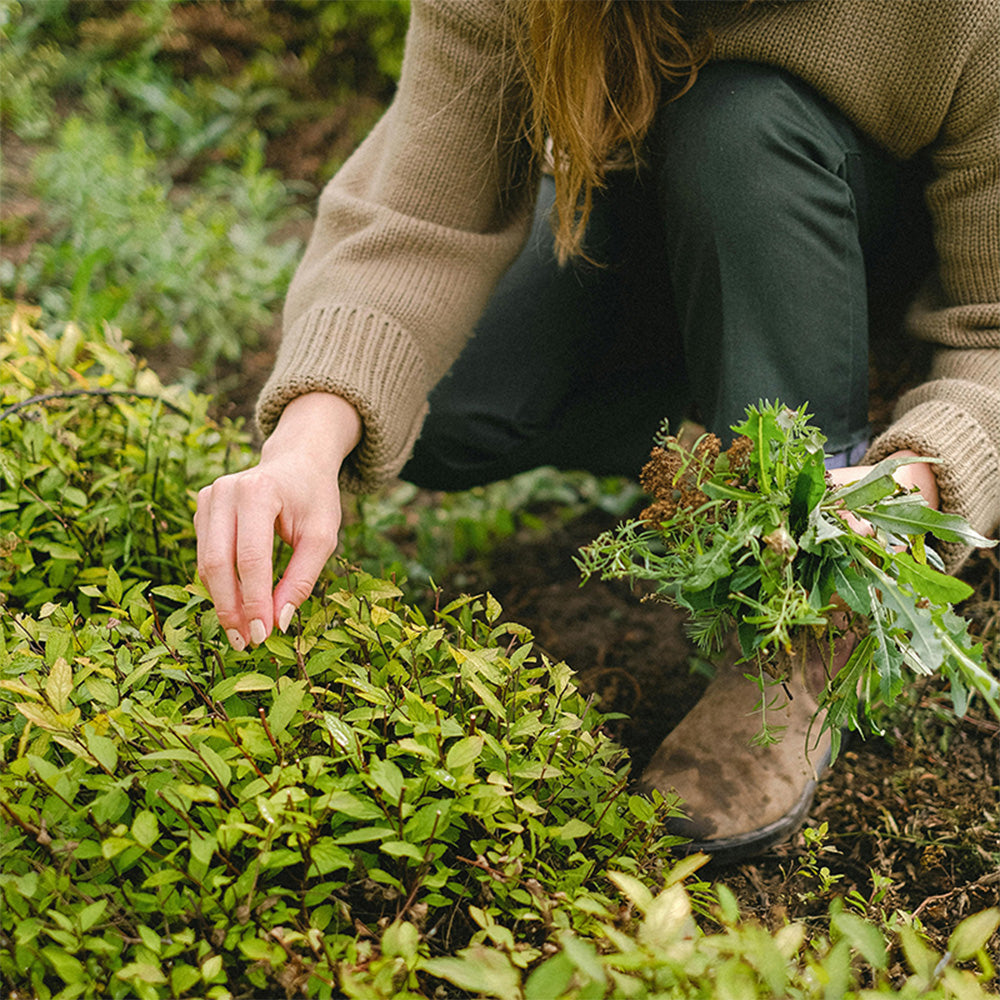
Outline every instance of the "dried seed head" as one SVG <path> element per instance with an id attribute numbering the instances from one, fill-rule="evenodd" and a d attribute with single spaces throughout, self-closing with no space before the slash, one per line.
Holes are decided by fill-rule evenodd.
<path id="1" fill-rule="evenodd" d="M 692 487 L 684 485 L 681 489 L 678 505 L 680 508 L 691 509 L 696 509 L 709 500 L 708 496 L 702 491 L 696 487 Z"/>
<path id="2" fill-rule="evenodd" d="M 672 518 L 676 512 L 677 508 L 677 504 L 672 500 L 658 500 L 641 511 L 639 519 L 655 525 L 659 524 Z"/>
<path id="3" fill-rule="evenodd" d="M 693 450 L 694 464 L 692 473 L 698 485 L 711 477 L 714 472 L 716 460 L 720 451 L 721 444 L 717 436 L 711 433 L 706 433 L 698 441 Z"/>
<path id="4" fill-rule="evenodd" d="M 741 473 L 747 469 L 749 462 L 749 456 L 753 447 L 753 441 L 748 436 L 740 436 L 735 439 L 726 453 L 729 463 L 730 470 L 735 473 Z"/>
<path id="5" fill-rule="evenodd" d="M 715 459 L 720 453 L 721 443 L 718 437 L 713 433 L 707 433 L 700 438 L 694 449 L 694 455 L 699 461 L 713 463 Z"/>
<path id="6" fill-rule="evenodd" d="M 673 451 L 669 452 L 659 446 L 652 450 L 649 460 L 640 472 L 640 482 L 644 490 L 658 499 L 667 500 L 672 498 L 675 487 L 674 481 L 681 467 L 681 457 Z"/>

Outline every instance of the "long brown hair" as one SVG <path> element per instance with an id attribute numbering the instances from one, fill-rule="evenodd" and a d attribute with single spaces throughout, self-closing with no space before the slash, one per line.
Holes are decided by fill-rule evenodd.
<path id="1" fill-rule="evenodd" d="M 641 143 L 652 122 L 667 87 L 672 100 L 689 90 L 708 55 L 711 40 L 706 36 L 687 37 L 672 0 L 522 0 L 521 58 L 532 95 L 526 129 L 536 156 L 543 157 L 550 139 L 556 189 L 554 231 L 559 261 L 582 253 L 582 238 L 596 190 L 602 187 L 608 163 L 638 163 Z"/>

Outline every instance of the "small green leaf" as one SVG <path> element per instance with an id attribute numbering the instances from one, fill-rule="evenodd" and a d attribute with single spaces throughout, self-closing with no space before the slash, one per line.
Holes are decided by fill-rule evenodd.
<path id="1" fill-rule="evenodd" d="M 14 708 L 31 723 L 43 729 L 53 732 L 62 732 L 69 731 L 73 728 L 64 722 L 61 716 L 57 715 L 52 709 L 45 705 L 36 705 L 22 702 L 14 704 Z"/>
<path id="2" fill-rule="evenodd" d="M 110 859 L 135 846 L 135 842 L 130 838 L 115 836 L 111 836 L 102 841 L 101 847 L 102 855 L 105 859 Z"/>
<path id="3" fill-rule="evenodd" d="M 940 959 L 940 955 L 928 946 L 913 927 L 905 924 L 900 929 L 900 942 L 907 962 L 914 973 L 929 982 Z"/>
<path id="4" fill-rule="evenodd" d="M 579 976 L 580 973 L 594 983 L 605 984 L 606 976 L 596 949 L 591 941 L 580 938 L 568 931 L 564 931 L 559 938 L 559 942 L 567 956 L 573 963 Z"/>
<path id="5" fill-rule="evenodd" d="M 165 868 L 155 872 L 142 883 L 144 888 L 155 888 L 163 885 L 167 885 L 187 878 L 186 874 L 175 869 Z"/>
<path id="6" fill-rule="evenodd" d="M 680 937 L 688 934 L 692 931 L 691 910 L 690 900 L 682 884 L 675 884 L 659 893 L 646 909 L 644 917 L 638 933 L 640 941 L 654 948 L 666 948 Z"/>
<path id="7" fill-rule="evenodd" d="M 446 758 L 446 767 L 448 771 L 461 771 L 469 764 L 478 759 L 483 749 L 484 740 L 481 734 L 460 739 L 449 748 Z"/>
<path id="8" fill-rule="evenodd" d="M 140 924 L 137 928 L 138 933 L 145 947 L 157 955 L 161 953 L 162 943 L 160 937 L 153 929 L 145 925 Z"/>
<path id="9" fill-rule="evenodd" d="M 794 485 L 789 510 L 789 519 L 792 530 L 797 534 L 802 531 L 810 515 L 820 502 L 826 492 L 825 469 L 823 453 L 818 451 L 810 454 L 803 463 Z"/>
<path id="10" fill-rule="evenodd" d="M 839 560 L 831 565 L 831 571 L 837 594 L 841 597 L 854 612 L 867 616 L 871 615 L 872 597 L 866 581 L 857 567 L 847 560 Z"/>
<path id="11" fill-rule="evenodd" d="M 653 896 L 650 890 L 641 882 L 629 874 L 617 871 L 608 871 L 607 876 L 613 882 L 626 898 L 644 914 L 653 901 Z"/>
<path id="12" fill-rule="evenodd" d="M 463 664 L 462 673 L 463 682 L 475 692 L 488 712 L 498 719 L 506 718 L 506 713 L 503 706 L 492 691 L 474 674 L 465 670 L 465 664 Z"/>
<path id="13" fill-rule="evenodd" d="M 380 850 L 391 856 L 398 857 L 406 857 L 418 861 L 423 861 L 424 857 L 424 852 L 415 845 L 407 842 L 398 841 L 386 841 L 380 845 Z"/>
<path id="14" fill-rule="evenodd" d="M 132 824 L 131 833 L 136 842 L 145 847 L 151 847 L 159 837 L 159 824 L 154 813 L 148 810 L 142 810 L 136 814 Z"/>
<path id="15" fill-rule="evenodd" d="M 25 697 L 29 697 L 38 701 L 42 701 L 42 695 L 37 691 L 29 687 L 18 681 L 6 680 L 0 680 L 0 689 L 8 690 L 15 694 Z"/>
<path id="16" fill-rule="evenodd" d="M 387 800 L 393 805 L 398 804 L 403 795 L 404 785 L 403 775 L 399 768 L 391 761 L 375 758 L 370 762 L 369 773 L 373 782 L 384 794 Z"/>
<path id="17" fill-rule="evenodd" d="M 96 901 L 83 908 L 79 914 L 80 929 L 84 934 L 91 929 L 99 921 L 106 911 L 109 901 L 105 898 Z"/>
<path id="18" fill-rule="evenodd" d="M 427 959 L 421 962 L 420 968 L 432 976 L 443 979 L 462 990 L 475 994 L 500 1000 L 521 1000 L 520 973 L 506 954 L 481 944 L 461 950 L 458 955 Z"/>
<path id="19" fill-rule="evenodd" d="M 312 864 L 311 873 L 314 868 L 317 875 L 325 875 L 335 870 L 349 870 L 353 865 L 353 859 L 350 853 L 335 844 L 331 838 L 323 837 L 310 846 L 309 854 Z"/>
<path id="20" fill-rule="evenodd" d="M 120 605 L 123 593 L 122 583 L 117 573 L 111 564 L 107 568 L 105 585 L 108 598 L 116 605 Z"/>
<path id="21" fill-rule="evenodd" d="M 851 511 L 877 502 L 893 494 L 902 488 L 893 477 L 893 473 L 900 467 L 918 462 L 937 462 L 937 459 L 917 457 L 891 457 L 882 460 L 874 466 L 858 481 L 844 485 L 831 494 L 831 499 Z"/>
<path id="22" fill-rule="evenodd" d="M 115 822 L 123 815 L 129 804 L 128 795 L 120 788 L 114 788 L 94 800 L 91 807 L 91 811 L 94 819 L 98 824 L 111 823 Z"/>
<path id="23" fill-rule="evenodd" d="M 201 980 L 201 975 L 195 967 L 185 964 L 175 964 L 171 970 L 170 977 L 170 985 L 174 996 L 180 996 L 187 992 Z"/>
<path id="24" fill-rule="evenodd" d="M 210 956 L 201 963 L 200 969 L 202 979 L 206 982 L 212 982 L 222 972 L 223 960 L 222 955 L 216 954 Z"/>
<path id="25" fill-rule="evenodd" d="M 249 673 L 230 676 L 219 681 L 211 690 L 212 697 L 218 701 L 225 701 L 237 692 L 263 691 L 273 689 L 276 683 L 274 679 L 262 673 L 251 672 Z"/>
<path id="26" fill-rule="evenodd" d="M 353 728 L 331 712 L 324 712 L 322 719 L 323 725 L 331 735 L 335 743 L 345 750 L 354 745 Z"/>
<path id="27" fill-rule="evenodd" d="M 151 984 L 164 984 L 168 981 L 161 968 L 151 963 L 132 962 L 126 965 L 115 973 L 115 977 L 127 981 L 139 980 L 141 982 Z"/>
<path id="28" fill-rule="evenodd" d="M 551 830 L 551 835 L 554 839 L 565 840 L 569 840 L 579 838 L 587 835 L 593 832 L 593 827 L 581 819 L 573 817 L 560 827 Z"/>
<path id="29" fill-rule="evenodd" d="M 223 788 L 229 787 L 231 779 L 231 769 L 218 753 L 204 742 L 198 750 L 205 764 L 213 776 Z"/>
<path id="30" fill-rule="evenodd" d="M 394 835 L 395 831 L 390 827 L 380 826 L 355 829 L 333 839 L 336 845 L 348 845 L 386 839 Z"/>
<path id="31" fill-rule="evenodd" d="M 909 585 L 917 595 L 924 597 L 935 603 L 944 603 L 955 604 L 967 599 L 974 593 L 973 588 L 963 581 L 934 569 L 930 566 L 919 562 L 906 552 L 900 552 L 893 555 L 892 560 L 898 569 L 900 583 Z"/>
<path id="32" fill-rule="evenodd" d="M 709 855 L 702 853 L 693 853 L 676 862 L 668 872 L 664 881 L 664 888 L 683 881 L 710 862 Z"/>
<path id="33" fill-rule="evenodd" d="M 383 954 L 389 957 L 394 957 L 398 956 L 406 960 L 411 961 L 417 957 L 420 938 L 420 934 L 416 927 L 408 921 L 396 920 L 385 929 L 381 941 L 381 949 Z"/>
<path id="34" fill-rule="evenodd" d="M 1000 926 L 1000 908 L 994 907 L 979 912 L 964 919 L 953 931 L 948 942 L 948 948 L 955 961 L 961 962 L 972 958 L 982 949 Z"/>
<path id="35" fill-rule="evenodd" d="M 216 847 L 216 837 L 210 836 L 192 834 L 190 841 L 190 850 L 193 861 L 203 868 L 207 868 L 213 858 Z"/>
<path id="36" fill-rule="evenodd" d="M 91 726 L 85 726 L 84 733 L 87 748 L 96 760 L 109 772 L 114 773 L 118 762 L 118 756 L 115 744 L 110 738 L 96 733 Z"/>
<path id="37" fill-rule="evenodd" d="M 486 593 L 486 599 L 485 616 L 488 623 L 493 624 L 499 618 L 502 613 L 502 607 L 500 603 L 491 593 Z"/>
<path id="38" fill-rule="evenodd" d="M 271 690 L 275 685 L 275 680 L 267 675 L 255 672 L 241 675 L 235 678 L 235 683 L 234 692 L 244 692 L 266 690 Z"/>
<path id="39" fill-rule="evenodd" d="M 191 598 L 191 593 L 184 587 L 176 585 L 164 585 L 153 588 L 150 592 L 152 595 L 164 597 L 175 602 L 186 604 Z"/>
<path id="40" fill-rule="evenodd" d="M 911 665 L 916 660 L 916 665 L 921 672 L 928 673 L 939 669 L 946 656 L 946 651 L 942 633 L 936 626 L 928 608 L 922 606 L 915 595 L 889 584 L 882 589 L 881 596 L 883 605 L 896 613 L 894 625 L 906 629 L 910 636 L 910 642 L 904 653 Z"/>
<path id="41" fill-rule="evenodd" d="M 72 984 L 84 980 L 85 976 L 84 968 L 78 959 L 63 949 L 55 946 L 47 946 L 41 949 L 41 954 L 50 964 L 63 981 L 68 984 Z"/>
<path id="42" fill-rule="evenodd" d="M 275 698 L 267 718 L 272 731 L 277 735 L 284 732 L 301 706 L 306 693 L 307 681 L 286 681 L 280 688 Z"/>
<path id="43" fill-rule="evenodd" d="M 343 814 L 353 819 L 366 820 L 374 819 L 384 815 L 382 811 L 371 797 L 362 798 L 354 795 L 350 792 L 337 790 L 329 793 L 320 799 L 319 803 L 325 811 L 335 814 Z"/>
<path id="44" fill-rule="evenodd" d="M 565 953 L 561 951 L 536 967 L 529 976 L 524 988 L 524 1000 L 550 1000 L 565 994 L 575 967 Z"/>
<path id="45" fill-rule="evenodd" d="M 870 965 L 880 970 L 887 968 L 887 955 L 883 936 L 877 927 L 858 916 L 847 912 L 841 912 L 831 917 L 831 924 Z"/>
<path id="46" fill-rule="evenodd" d="M 73 689 L 73 681 L 72 670 L 66 659 L 58 657 L 53 664 L 45 688 L 45 697 L 56 713 L 63 714 L 69 709 L 69 698 Z"/>

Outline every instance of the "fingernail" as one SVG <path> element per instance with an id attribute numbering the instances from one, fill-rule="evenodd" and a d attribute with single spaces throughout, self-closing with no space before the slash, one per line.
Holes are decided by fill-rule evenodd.
<path id="1" fill-rule="evenodd" d="M 286 632 L 296 609 L 294 605 L 289 602 L 284 605 L 281 610 L 278 619 L 278 626 L 282 633 Z"/>
<path id="2" fill-rule="evenodd" d="M 232 647 L 238 651 L 243 651 L 246 647 L 246 643 L 239 631 L 235 629 L 226 629 L 226 635 Z"/>
<path id="3" fill-rule="evenodd" d="M 250 636 L 251 642 L 255 645 L 260 645 L 265 641 L 267 634 L 263 621 L 259 619 L 253 619 L 250 623 Z"/>

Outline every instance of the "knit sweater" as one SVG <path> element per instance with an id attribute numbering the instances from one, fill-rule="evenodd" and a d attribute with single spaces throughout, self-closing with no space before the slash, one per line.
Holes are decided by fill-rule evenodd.
<path id="1" fill-rule="evenodd" d="M 354 492 L 374 490 L 400 471 L 419 432 L 430 390 L 455 361 L 498 280 L 526 240 L 537 184 L 536 170 L 517 132 L 526 93 L 513 52 L 506 0 L 414 0 L 398 93 L 384 116 L 322 193 L 316 225 L 285 302 L 283 343 L 256 410 L 261 431 L 268 435 L 290 399 L 315 389 L 335 393 L 353 403 L 363 418 L 363 437 L 342 470 L 342 487 Z M 896 0 L 811 0 L 805 2 L 741 4 L 712 2 L 684 5 L 690 16 L 714 31 L 713 59 L 761 62 L 783 68 L 810 84 L 886 150 L 902 160 L 926 151 L 934 171 L 925 192 L 934 227 L 937 270 L 907 315 L 908 332 L 935 345 L 929 380 L 900 398 L 890 428 L 872 443 L 866 462 L 904 448 L 942 460 L 935 468 L 942 508 L 964 515 L 979 532 L 991 533 L 1000 517 L 1000 7 L 995 0 L 953 0 L 931 3 Z M 966 550 L 945 545 L 943 555 L 954 569 Z"/>

